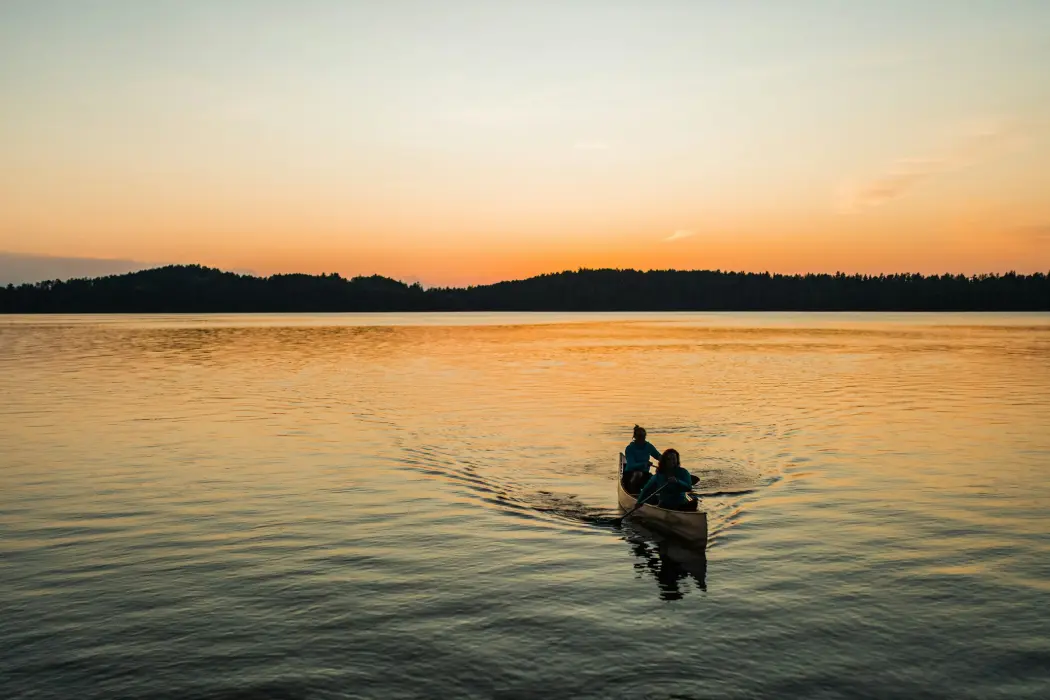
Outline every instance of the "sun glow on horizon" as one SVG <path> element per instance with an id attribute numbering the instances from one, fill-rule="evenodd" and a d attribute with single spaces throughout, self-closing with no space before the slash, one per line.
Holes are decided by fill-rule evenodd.
<path id="1" fill-rule="evenodd" d="M 680 2 L 522 6 L 454 0 L 446 4 L 309 2 L 227 3 L 157 1 L 152 3 L 14 3 L 0 8 L 0 84 L 6 99 L 0 130 L 0 253 L 202 264 L 236 270 L 384 275 L 442 285 L 487 282 L 580 267 L 711 268 L 782 272 L 943 272 L 1044 271 L 1050 268 L 1050 88 L 1043 68 L 1050 63 L 1050 4 L 1020 2 L 967 6 L 946 2 L 837 6 L 816 2 L 743 6 Z"/>

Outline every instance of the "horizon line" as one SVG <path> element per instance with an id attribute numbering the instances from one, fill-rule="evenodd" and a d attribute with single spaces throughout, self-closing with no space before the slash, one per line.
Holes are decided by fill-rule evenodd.
<path id="1" fill-rule="evenodd" d="M 313 273 L 307 272 L 276 272 L 268 274 L 260 274 L 251 270 L 226 269 L 201 263 L 180 263 L 154 264 L 142 268 L 108 274 L 47 278 L 24 282 L 0 284 L 4 288 L 31 286 L 47 283 L 65 283 L 82 280 L 97 280 L 123 277 L 167 269 L 192 268 L 259 279 L 267 279 L 284 276 L 321 277 L 332 277 L 348 281 L 359 279 L 379 278 L 394 281 L 407 286 L 419 286 L 425 290 L 436 289 L 465 289 L 526 281 L 551 276 L 589 272 L 611 272 L 644 274 L 655 273 L 708 273 L 730 275 L 748 275 L 791 278 L 796 277 L 848 277 L 871 278 L 905 276 L 921 277 L 926 279 L 948 277 L 970 279 L 1011 276 L 1027 277 L 1050 276 L 1050 270 L 1030 273 L 1020 273 L 1015 270 L 1000 272 L 965 273 L 948 271 L 927 274 L 912 270 L 886 271 L 875 273 L 847 272 L 843 270 L 832 272 L 803 272 L 787 273 L 762 270 L 708 268 L 642 268 L 591 267 L 581 266 L 574 269 L 568 268 L 526 276 L 499 280 L 492 282 L 457 285 L 426 284 L 417 279 L 405 279 L 376 272 L 346 276 L 337 271 Z M 98 258 L 92 260 L 107 261 L 118 259 Z"/>

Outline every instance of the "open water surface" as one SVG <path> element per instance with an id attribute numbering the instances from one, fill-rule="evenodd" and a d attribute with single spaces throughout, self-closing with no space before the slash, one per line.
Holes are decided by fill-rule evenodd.
<path id="1" fill-rule="evenodd" d="M 339 698 L 751 698 L 755 697 L 1048 698 L 1050 690 L 1050 316 L 1043 314 L 381 314 L 327 315 L 0 317 L 0 698 L 334 699 Z M 713 496 L 704 500 L 712 530 L 705 554 L 634 525 L 614 528 L 616 458 L 639 422 L 658 448 L 676 447 Z"/>

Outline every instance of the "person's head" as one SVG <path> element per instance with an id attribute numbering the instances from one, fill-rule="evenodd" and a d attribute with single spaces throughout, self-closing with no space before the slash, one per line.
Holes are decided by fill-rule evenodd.
<path id="1" fill-rule="evenodd" d="M 645 429 L 638 425 L 635 425 L 633 431 L 633 437 L 634 441 L 640 443 L 645 443 L 647 434 Z"/>
<path id="2" fill-rule="evenodd" d="M 680 466 L 680 456 L 678 451 L 672 448 L 664 451 L 661 455 L 657 469 L 658 473 L 668 474 L 672 474 L 676 468 Z"/>

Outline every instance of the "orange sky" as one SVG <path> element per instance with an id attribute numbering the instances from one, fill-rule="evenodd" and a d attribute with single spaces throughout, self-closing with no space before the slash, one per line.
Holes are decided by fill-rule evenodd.
<path id="1" fill-rule="evenodd" d="M 784 271 L 961 272 L 1050 270 L 1050 53 L 1043 28 L 1050 25 L 1050 4 L 1011 2 L 966 7 L 945 2 L 837 6 L 814 2 L 741 6 L 682 2 L 595 4 L 576 2 L 521 7 L 454 0 L 440 7 L 408 2 L 207 3 L 158 1 L 147 5 L 13 4 L 0 7 L 0 86 L 6 99 L 0 125 L 0 253 L 205 264 L 260 273 L 337 271 L 347 275 L 378 273 L 435 284 L 484 282 L 576 267 L 707 268 Z"/>

